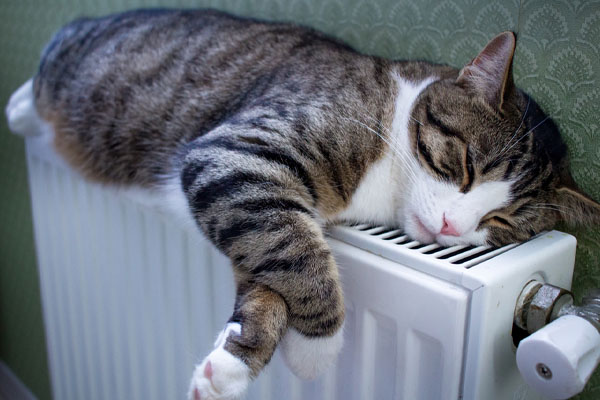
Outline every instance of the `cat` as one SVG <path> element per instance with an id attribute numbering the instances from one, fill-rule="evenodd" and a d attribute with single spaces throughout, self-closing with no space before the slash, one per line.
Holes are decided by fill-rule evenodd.
<path id="1" fill-rule="evenodd" d="M 211 353 L 194 369 L 188 396 L 192 399 L 241 399 L 251 381 L 269 361 L 278 344 L 288 365 L 301 378 L 315 378 L 334 361 L 342 346 L 344 304 L 336 264 L 322 231 L 326 224 L 340 221 L 367 222 L 401 227 L 414 238 L 424 243 L 488 245 L 498 246 L 527 239 L 563 220 L 574 225 L 595 225 L 600 219 L 600 205 L 579 190 L 570 174 L 565 145 L 556 126 L 531 97 L 513 85 L 512 64 L 517 38 L 508 31 L 493 38 L 475 58 L 461 69 L 426 62 L 396 61 L 360 54 L 342 42 L 305 27 L 240 18 L 212 10 L 138 10 L 95 19 L 84 18 L 72 22 L 57 33 L 44 50 L 37 74 L 13 94 L 6 111 L 13 132 L 49 138 L 58 153 L 89 180 L 118 187 L 144 189 L 157 203 L 174 209 L 182 219 L 192 221 L 232 261 L 237 289 L 234 311 Z"/>

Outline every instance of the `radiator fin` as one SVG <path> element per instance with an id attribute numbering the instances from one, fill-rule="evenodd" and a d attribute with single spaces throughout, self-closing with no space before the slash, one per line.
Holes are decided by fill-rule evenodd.
<path id="1" fill-rule="evenodd" d="M 443 360 L 441 356 L 443 353 L 440 341 L 422 332 L 415 330 L 410 330 L 408 334 L 406 343 L 407 353 L 405 369 L 407 373 L 407 377 L 406 381 L 411 383 L 405 387 L 403 399 L 414 399 L 421 398 L 434 399 L 442 397 L 441 389 Z"/>
<path id="2" fill-rule="evenodd" d="M 371 311 L 367 311 L 364 318 L 362 351 L 363 355 L 361 366 L 362 392 L 361 398 L 368 398 L 371 396 L 376 399 L 392 399 L 396 390 L 396 379 L 398 344 L 398 334 L 395 320 L 387 316 Z"/>
<path id="3" fill-rule="evenodd" d="M 359 224 L 345 227 L 336 227 L 334 232 L 338 233 L 346 229 L 354 232 L 354 235 L 342 235 L 345 239 L 352 238 L 370 237 L 380 239 L 376 241 L 369 241 L 369 246 L 388 246 L 392 244 L 399 247 L 412 250 L 416 257 L 427 256 L 432 259 L 440 260 L 443 264 L 460 266 L 466 268 L 471 268 L 516 246 L 515 244 L 504 246 L 499 248 L 488 246 L 468 246 L 464 245 L 458 246 L 445 247 L 435 243 L 431 244 L 421 242 L 412 239 L 400 229 L 367 224 Z M 358 243 L 362 241 L 359 238 L 358 242 L 350 239 L 350 243 L 365 248 Z"/>

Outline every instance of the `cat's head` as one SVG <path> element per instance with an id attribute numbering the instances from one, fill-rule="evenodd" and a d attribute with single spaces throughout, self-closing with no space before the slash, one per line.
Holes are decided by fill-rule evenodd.
<path id="1" fill-rule="evenodd" d="M 550 229 L 559 221 L 588 225 L 600 222 L 600 205 L 578 190 L 569 171 L 566 147 L 555 124 L 528 95 L 514 86 L 512 75 L 512 61 L 515 48 L 515 35 L 506 31 L 494 38 L 475 59 L 465 66 L 456 78 L 440 80 L 429 85 L 421 94 L 415 104 L 409 126 L 409 135 L 416 166 L 413 172 L 417 176 L 407 194 L 402 216 L 407 233 L 423 242 L 438 242 L 443 245 L 466 244 L 485 244 L 500 245 L 525 240 L 542 231 Z"/>

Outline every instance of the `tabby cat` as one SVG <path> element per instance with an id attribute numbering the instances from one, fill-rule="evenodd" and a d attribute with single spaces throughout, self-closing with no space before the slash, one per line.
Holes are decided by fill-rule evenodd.
<path id="1" fill-rule="evenodd" d="M 232 261 L 237 289 L 234 312 L 212 351 L 194 371 L 189 393 L 189 399 L 238 399 L 269 360 L 279 343 L 290 368 L 300 377 L 313 378 L 334 361 L 341 347 L 344 308 L 337 267 L 323 232 L 324 224 L 344 220 L 400 226 L 418 241 L 451 244 L 499 245 L 525 240 L 562 220 L 575 224 L 598 223 L 600 206 L 577 189 L 569 171 L 566 148 L 554 123 L 529 96 L 514 86 L 511 68 L 516 41 L 509 31 L 496 36 L 463 70 L 424 62 L 393 61 L 360 54 L 341 42 L 304 27 L 239 18 L 215 11 L 142 10 L 100 18 L 75 20 L 57 33 L 44 51 L 37 75 L 14 94 L 6 111 L 13 132 L 50 138 L 58 152 L 88 179 L 111 185 L 145 190 L 150 198 L 196 223 L 205 235 Z"/>

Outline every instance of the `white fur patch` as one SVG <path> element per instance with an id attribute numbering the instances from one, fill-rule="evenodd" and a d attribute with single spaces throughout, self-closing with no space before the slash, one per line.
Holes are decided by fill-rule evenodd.
<path id="1" fill-rule="evenodd" d="M 363 178 L 359 186 L 353 195 L 349 206 L 335 217 L 342 220 L 352 220 L 376 223 L 379 224 L 395 224 L 395 215 L 394 211 L 397 207 L 397 194 L 395 190 L 390 190 L 399 179 L 395 164 L 392 156 L 388 153 L 383 158 L 379 160 L 371 166 Z"/>
<path id="2" fill-rule="evenodd" d="M 241 334 L 241 325 L 237 323 L 229 323 L 224 330 L 219 335 L 215 343 L 215 349 L 195 368 L 188 393 L 188 400 L 237 400 L 242 398 L 246 392 L 250 381 L 250 369 L 244 362 L 227 351 L 223 347 L 229 334 L 233 332 L 237 334 Z M 206 368 L 210 362 L 209 369 Z"/>
<path id="3" fill-rule="evenodd" d="M 300 378 L 309 380 L 314 379 L 320 375 L 332 365 L 334 364 L 343 345 L 343 326 L 332 337 L 325 337 L 309 338 L 301 334 L 293 328 L 289 328 L 287 332 L 280 343 L 280 348 L 282 351 L 283 358 L 286 364 L 294 374 Z"/>
<path id="4" fill-rule="evenodd" d="M 50 125 L 40 117 L 35 106 L 35 101 L 33 91 L 33 80 L 31 78 L 16 90 L 11 96 L 5 111 L 9 127 L 12 132 L 24 136 L 48 136 L 48 141 L 53 135 L 53 131 Z"/>
<path id="5" fill-rule="evenodd" d="M 414 102 L 422 91 L 436 79 L 431 78 L 415 84 L 394 74 L 398 89 L 398 93 L 395 102 L 395 112 L 391 130 L 387 139 L 388 148 L 384 156 L 370 167 L 353 195 L 349 206 L 335 217 L 341 220 L 352 220 L 382 224 L 393 225 L 400 223 L 396 210 L 401 207 L 404 199 L 403 192 L 412 179 L 411 174 L 415 161 L 408 144 L 408 125 Z"/>

